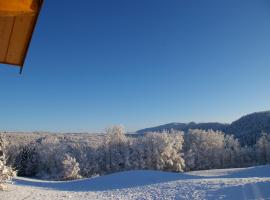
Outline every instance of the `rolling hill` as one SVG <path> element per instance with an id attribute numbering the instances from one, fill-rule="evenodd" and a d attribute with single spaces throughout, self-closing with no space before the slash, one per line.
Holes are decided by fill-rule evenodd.
<path id="1" fill-rule="evenodd" d="M 218 130 L 223 132 L 227 134 L 233 134 L 237 138 L 238 138 L 243 145 L 250 145 L 254 144 L 262 132 L 270 133 L 270 111 L 266 111 L 262 112 L 257 112 L 250 114 L 246 115 L 235 121 L 230 124 L 225 124 L 216 122 L 212 123 L 193 123 L 195 122 L 187 123 L 171 123 L 159 126 L 138 130 L 137 133 L 142 134 L 148 132 L 155 132 L 168 131 L 172 129 L 179 130 L 186 132 L 190 129 L 201 129 L 206 130 L 211 129 L 216 131 Z"/>
<path id="2" fill-rule="evenodd" d="M 42 200 L 51 199 L 57 200 L 68 199 L 82 200 L 91 199 L 104 200 L 110 199 L 129 200 L 142 199 L 146 200 L 167 199 L 179 199 L 188 200 L 213 199 L 211 200 L 220 199 L 236 200 L 243 199 L 270 199 L 270 165 L 246 168 L 230 169 L 222 169 L 197 171 L 182 173 L 163 172 L 147 170 L 135 171 L 126 171 L 108 175 L 87 179 L 72 181 L 59 182 L 55 181 L 47 181 L 18 177 L 14 179 L 14 183 L 8 186 L 9 190 L 4 192 L 0 192 L 0 199 L 10 200 L 19 199 L 38 199 Z"/>

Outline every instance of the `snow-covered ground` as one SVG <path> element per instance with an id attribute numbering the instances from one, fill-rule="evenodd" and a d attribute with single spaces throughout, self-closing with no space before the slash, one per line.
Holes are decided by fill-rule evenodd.
<path id="1" fill-rule="evenodd" d="M 267 166 L 260 166 L 248 168 L 236 169 L 207 170 L 203 171 L 198 171 L 186 173 L 170 173 L 154 171 L 136 171 L 122 172 L 100 177 L 75 181 L 63 182 L 45 181 L 22 178 L 16 178 L 13 185 L 9 185 L 8 191 L 0 192 L 0 200 L 19 200 L 34 199 L 41 200 L 46 199 L 50 200 L 57 199 L 122 199 L 128 200 L 129 199 L 190 199 L 234 199 L 238 200 L 245 199 L 270 199 L 270 165 Z"/>

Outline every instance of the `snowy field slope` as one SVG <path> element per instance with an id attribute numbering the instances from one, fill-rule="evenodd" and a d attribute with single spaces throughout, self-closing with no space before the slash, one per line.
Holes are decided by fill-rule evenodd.
<path id="1" fill-rule="evenodd" d="M 54 199 L 115 199 L 167 199 L 228 199 L 270 199 L 270 165 L 236 169 L 230 169 L 208 170 L 185 173 L 170 173 L 154 171 L 136 171 L 122 172 L 95 178 L 65 182 L 44 181 L 22 178 L 18 178 L 14 180 L 14 184 L 10 185 L 8 191 L 0 192 L 0 199 L 10 200 L 43 199 L 53 200 Z"/>

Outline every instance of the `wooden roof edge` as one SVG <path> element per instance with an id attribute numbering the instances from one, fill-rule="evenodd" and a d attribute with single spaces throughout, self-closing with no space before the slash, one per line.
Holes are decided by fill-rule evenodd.
<path id="1" fill-rule="evenodd" d="M 36 16 L 34 21 L 34 25 L 32 31 L 31 30 L 31 35 L 26 48 L 26 52 L 23 58 L 23 60 L 21 64 L 22 65 L 18 65 L 20 68 L 20 74 L 22 74 L 24 66 L 25 61 L 30 45 L 33 34 L 36 27 L 37 21 L 39 17 L 40 13 L 44 0 L 36 0 L 36 1 L 38 4 L 38 8 Z"/>
<path id="2" fill-rule="evenodd" d="M 42 7 L 43 1 L 44 0 L 32 0 L 33 3 L 38 6 L 36 11 L 35 12 L 29 11 L 31 12 L 26 11 L 20 12 L 21 11 L 13 12 L 7 11 L 3 11 L 3 8 L 0 7 L 0 13 L 0 17 L 5 17 L 9 18 L 14 17 L 14 18 L 18 17 L 31 16 L 33 17 L 32 27 L 33 28 L 29 29 L 29 37 L 25 44 L 24 53 L 22 54 L 21 61 L 19 62 L 14 62 L 10 60 L 1 60 L 1 63 L 7 65 L 13 66 L 19 68 L 20 70 L 20 74 L 22 74 L 23 67 L 25 62 L 26 58 L 30 45 L 34 31 L 36 27 L 37 21 Z M 1 7 L 1 2 L 6 1 L 4 0 L 0 0 L 0 5 Z M 12 2 L 17 1 L 15 0 L 11 0 Z"/>
<path id="3" fill-rule="evenodd" d="M 5 61 L 1 61 L 1 64 L 7 65 L 11 65 L 12 66 L 21 68 L 22 67 L 21 63 L 19 66 L 18 63 L 7 62 Z"/>

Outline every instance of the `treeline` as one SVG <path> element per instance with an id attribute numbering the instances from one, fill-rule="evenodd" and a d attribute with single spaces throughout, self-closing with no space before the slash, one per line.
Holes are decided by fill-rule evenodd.
<path id="1" fill-rule="evenodd" d="M 151 170 L 157 170 L 179 172 L 186 171 L 218 168 L 245 167 L 260 164 L 265 164 L 270 163 L 270 135 L 263 134 L 254 146 L 241 146 L 238 140 L 232 136 L 216 131 L 210 130 L 206 131 L 200 130 L 190 130 L 185 134 L 180 131 L 174 131 L 158 133 L 156 132 L 150 132 L 137 137 L 127 137 L 123 128 L 119 127 L 113 127 L 106 130 L 106 134 L 101 144 L 95 145 L 88 143 L 63 143 L 53 136 L 46 136 L 22 147 L 7 147 L 6 152 L 8 159 L 7 163 L 17 170 L 18 175 L 23 176 L 37 177 L 45 179 L 64 180 L 76 179 L 82 177 L 89 177 L 127 170 L 138 170 L 142 169 Z"/>

